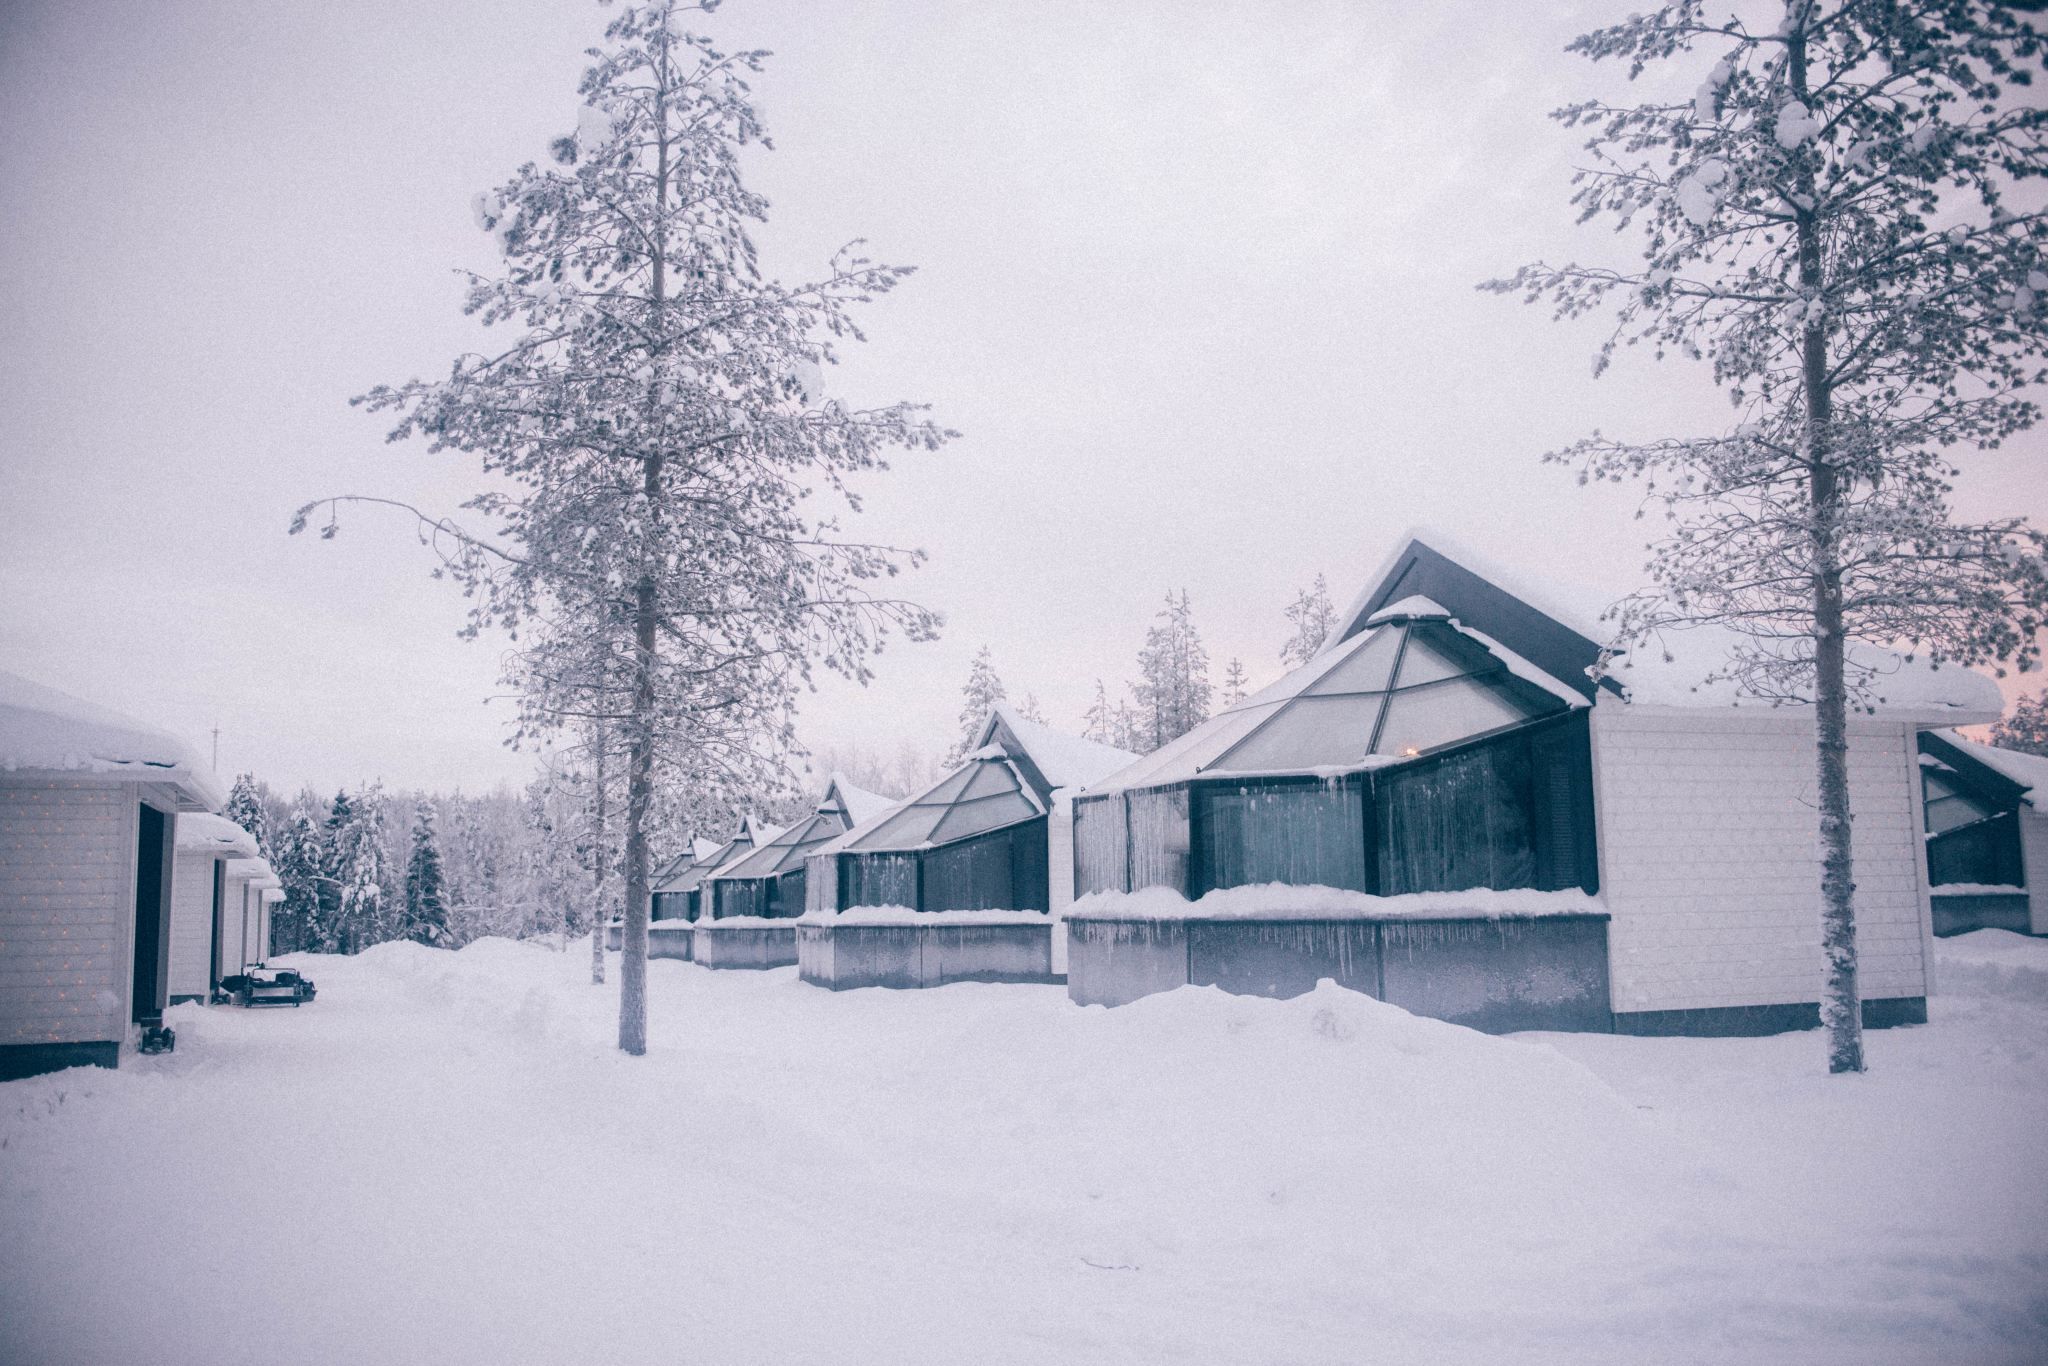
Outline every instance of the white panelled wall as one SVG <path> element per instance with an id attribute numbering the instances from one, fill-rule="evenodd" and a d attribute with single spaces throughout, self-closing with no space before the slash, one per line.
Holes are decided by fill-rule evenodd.
<path id="1" fill-rule="evenodd" d="M 119 1041 L 127 1035 L 133 971 L 129 955 L 135 919 L 138 788 L 134 782 L 90 777 L 30 778 L 0 775 L 0 1044 L 19 1045 Z"/>
<path id="2" fill-rule="evenodd" d="M 1822 990 L 1817 801 L 1813 726 L 1797 712 L 1747 708 L 1722 711 L 1636 708 L 1603 697 L 1593 716 L 1592 737 L 1603 898 L 1609 911 L 1612 1007 L 1619 1012 L 1816 1003 Z M 1851 722 L 1850 772 L 1860 992 L 1864 1000 L 1926 996 L 1932 934 L 1919 810 L 1917 751 L 1912 727 L 1898 722 Z"/>

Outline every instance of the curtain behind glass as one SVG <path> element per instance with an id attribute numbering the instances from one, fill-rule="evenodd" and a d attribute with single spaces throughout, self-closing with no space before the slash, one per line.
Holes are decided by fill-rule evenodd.
<path id="1" fill-rule="evenodd" d="M 1386 895 L 1427 891 L 1458 891 L 1473 888 L 1509 889 L 1532 886 L 1535 873 L 1530 762 L 1527 741 L 1519 738 L 1503 743 L 1486 745 L 1412 771 L 1394 770 L 1380 775 L 1376 788 L 1380 891 Z"/>
<path id="2" fill-rule="evenodd" d="M 1206 886 L 1201 890 L 1276 882 L 1292 885 L 1321 885 L 1357 891 L 1368 891 L 1363 790 L 1356 782 L 1202 788 Z"/>

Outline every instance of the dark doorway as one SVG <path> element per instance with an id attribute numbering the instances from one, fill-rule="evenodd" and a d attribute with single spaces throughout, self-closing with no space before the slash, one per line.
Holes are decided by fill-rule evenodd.
<path id="1" fill-rule="evenodd" d="M 160 1020 L 167 1002 L 167 972 L 169 921 L 165 900 L 170 818 L 145 803 L 140 808 L 136 889 L 136 908 L 131 1020 L 153 1024 Z"/>
<path id="2" fill-rule="evenodd" d="M 216 858 L 213 862 L 212 928 L 208 1002 L 211 1002 L 223 976 L 223 963 L 225 940 L 225 862 Z"/>

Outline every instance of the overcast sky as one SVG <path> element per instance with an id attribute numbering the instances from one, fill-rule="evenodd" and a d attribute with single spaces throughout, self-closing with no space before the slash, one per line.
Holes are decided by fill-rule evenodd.
<path id="1" fill-rule="evenodd" d="M 931 552 L 910 591 L 949 620 L 940 644 L 890 648 L 867 690 L 828 685 L 805 703 L 802 732 L 813 746 L 945 747 L 971 655 L 986 643 L 1013 697 L 1033 692 L 1054 724 L 1077 731 L 1098 677 L 1119 686 L 1166 591 L 1187 589 L 1217 678 L 1234 655 L 1258 682 L 1278 676 L 1286 604 L 1320 572 L 1344 602 L 1406 525 L 1430 522 L 1529 568 L 1625 591 L 1639 582 L 1642 536 L 1629 490 L 1588 493 L 1538 457 L 1594 429 L 1636 438 L 1719 426 L 1726 406 L 1693 367 L 1626 362 L 1595 383 L 1589 362 L 1603 332 L 1473 288 L 1530 260 L 1615 253 L 1604 231 L 1574 229 L 1567 201 L 1575 141 L 1546 111 L 1615 80 L 1560 49 L 1627 4 L 1205 3 L 1201 0 L 732 0 L 704 30 L 775 54 L 758 88 L 776 146 L 749 163 L 774 208 L 757 237 L 773 275 L 808 278 L 850 237 L 919 273 L 864 317 L 869 336 L 826 381 L 848 401 L 926 401 L 963 439 L 869 482 L 868 535 Z M 12 0 L 0 7 L 0 580 L 0 665 L 208 743 L 217 724 L 221 773 L 253 770 L 276 786 L 487 787 L 528 777 L 532 760 L 501 748 L 507 704 L 490 704 L 502 641 L 458 641 L 464 603 L 397 517 L 356 512 L 334 542 L 284 534 L 292 508 L 322 494 L 364 491 L 451 511 L 476 482 L 461 457 L 383 443 L 384 425 L 346 402 L 374 384 L 437 374 L 482 337 L 461 313 L 458 268 L 492 266 L 468 202 L 576 125 L 576 79 L 610 12 L 587 0 L 352 0 L 272 6 L 177 0 L 128 5 Z M 1964 456 L 1963 516 L 2048 512 L 2048 447 L 2038 435 L 1996 454 Z M 1689 93 L 1713 58 L 1670 79 Z"/>

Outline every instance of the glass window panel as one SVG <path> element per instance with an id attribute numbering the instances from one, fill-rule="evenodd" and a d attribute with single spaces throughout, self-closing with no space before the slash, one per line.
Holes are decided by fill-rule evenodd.
<path id="1" fill-rule="evenodd" d="M 994 796 L 961 802 L 949 809 L 933 830 L 931 838 L 934 843 L 946 843 L 1037 816 L 1041 813 L 1019 790 L 1013 789 Z"/>
<path id="2" fill-rule="evenodd" d="M 1230 787 L 1204 785 L 1200 792 L 1207 889 L 1277 882 L 1297 886 L 1320 885 L 1360 891 L 1368 890 L 1363 792 L 1356 780 L 1342 783 Z"/>
<path id="3" fill-rule="evenodd" d="M 899 905 L 915 909 L 917 900 L 917 855 L 908 853 L 879 853 L 842 856 L 840 869 L 841 883 L 840 901 L 843 908 L 866 906 Z"/>
<path id="4" fill-rule="evenodd" d="M 1930 771 L 1923 770 L 1925 785 L 1925 819 L 1928 832 L 1938 834 L 1986 818 L 1994 813 L 1995 808 L 1968 795 L 1946 779 Z"/>
<path id="5" fill-rule="evenodd" d="M 1348 655 L 1303 692 L 1305 696 L 1380 691 L 1387 690 L 1398 650 L 1402 627 L 1380 627 Z"/>
<path id="6" fill-rule="evenodd" d="M 1166 886 L 1188 895 L 1189 814 L 1187 789 L 1183 786 L 1158 790 L 1130 792 L 1129 796 L 1131 890 L 1152 886 Z"/>
<path id="7" fill-rule="evenodd" d="M 1216 772 L 1284 772 L 1360 762 L 1368 753 L 1385 694 L 1298 698 L 1209 770 Z"/>
<path id="8" fill-rule="evenodd" d="M 1418 752 L 1526 719 L 1529 713 L 1511 703 L 1496 690 L 1477 680 L 1467 679 L 1394 694 L 1389 701 L 1387 718 L 1376 748 L 1379 754 L 1397 756 L 1413 751 Z"/>
<path id="9" fill-rule="evenodd" d="M 1127 891 L 1127 835 L 1123 795 L 1119 794 L 1074 801 L 1074 828 L 1075 892 L 1077 896 L 1105 890 Z"/>
<path id="10" fill-rule="evenodd" d="M 1381 893 L 1388 895 L 1428 891 L 1459 891 L 1475 888 L 1513 889 L 1532 885 L 1535 873 L 1529 745 L 1527 738 L 1516 737 L 1411 769 L 1391 769 L 1376 775 L 1375 808 Z"/>

